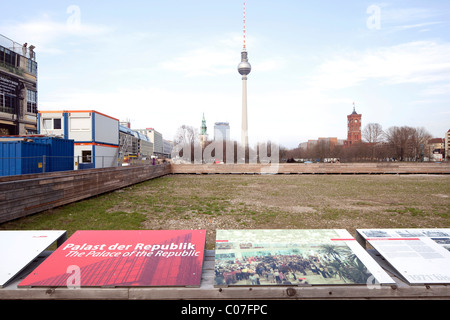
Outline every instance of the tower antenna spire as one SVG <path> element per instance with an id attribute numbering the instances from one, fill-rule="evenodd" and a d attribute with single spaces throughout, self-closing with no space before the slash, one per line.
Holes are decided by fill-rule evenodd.
<path id="1" fill-rule="evenodd" d="M 243 3 L 243 50 L 246 51 L 246 30 L 245 26 L 246 18 L 245 1 Z"/>

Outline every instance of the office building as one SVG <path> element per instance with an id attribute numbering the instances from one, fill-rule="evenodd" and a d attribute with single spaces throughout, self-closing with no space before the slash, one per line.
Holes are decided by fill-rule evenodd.
<path id="1" fill-rule="evenodd" d="M 229 141 L 230 139 L 230 127 L 228 122 L 216 122 L 214 128 L 214 140 L 217 141 Z"/>
<path id="2" fill-rule="evenodd" d="M 153 154 L 156 156 L 164 156 L 164 144 L 162 134 L 154 129 L 155 128 L 148 128 L 144 129 L 134 129 L 134 131 L 138 132 L 142 134 L 143 134 L 149 138 L 149 141 L 153 143 Z"/>
<path id="3" fill-rule="evenodd" d="M 0 34 L 0 135 L 18 135 L 37 134 L 37 68 L 36 57 L 33 45 L 28 46 L 26 43 L 22 45 Z"/>

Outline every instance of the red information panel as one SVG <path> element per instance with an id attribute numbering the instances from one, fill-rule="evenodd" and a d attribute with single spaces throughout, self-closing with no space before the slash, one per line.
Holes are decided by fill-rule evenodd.
<path id="1" fill-rule="evenodd" d="M 42 286 L 63 287 L 102 287 L 145 286 L 200 286 L 206 236 L 206 230 L 148 230 L 138 231 L 112 230 L 110 231 L 77 231 L 62 245 L 20 283 L 18 287 L 37 287 Z"/>

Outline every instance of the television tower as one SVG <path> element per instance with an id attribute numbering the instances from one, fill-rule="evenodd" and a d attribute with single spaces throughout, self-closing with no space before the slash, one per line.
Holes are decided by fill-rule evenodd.
<path id="1" fill-rule="evenodd" d="M 245 3 L 244 1 L 243 12 L 243 49 L 241 53 L 241 61 L 238 67 L 238 71 L 242 76 L 242 116 L 241 139 L 241 143 L 246 151 L 248 147 L 248 130 L 247 107 L 247 76 L 251 71 L 251 66 L 248 60 L 248 55 L 246 49 L 246 41 L 245 18 Z"/>

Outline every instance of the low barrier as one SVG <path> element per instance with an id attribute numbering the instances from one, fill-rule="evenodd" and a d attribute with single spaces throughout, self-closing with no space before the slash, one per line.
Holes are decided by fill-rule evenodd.
<path id="1" fill-rule="evenodd" d="M 171 168 L 169 164 L 155 166 L 147 165 L 120 167 L 74 171 L 57 172 L 45 174 L 37 174 L 5 177 L 0 179 L 0 223 L 15 219 L 63 205 L 94 196 L 165 175 L 171 174 Z"/>
<path id="2" fill-rule="evenodd" d="M 172 164 L 172 174 L 450 174 L 450 163 L 311 163 L 305 164 L 275 163 L 273 164 L 205 164 L 201 165 L 189 164 Z"/>

